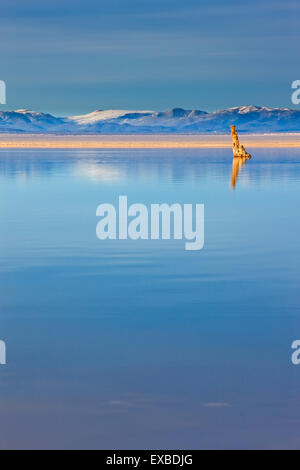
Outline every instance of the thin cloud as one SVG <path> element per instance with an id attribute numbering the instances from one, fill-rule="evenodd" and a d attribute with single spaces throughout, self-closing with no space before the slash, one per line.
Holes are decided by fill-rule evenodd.
<path id="1" fill-rule="evenodd" d="M 230 407 L 231 405 L 229 403 L 225 402 L 207 402 L 202 404 L 204 405 L 202 406 L 209 408 L 219 408 Z"/>

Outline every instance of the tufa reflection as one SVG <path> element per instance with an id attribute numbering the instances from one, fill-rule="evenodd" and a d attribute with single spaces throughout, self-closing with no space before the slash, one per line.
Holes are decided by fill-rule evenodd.
<path id="1" fill-rule="evenodd" d="M 236 128 L 233 124 L 231 127 L 232 144 L 233 154 L 232 172 L 231 179 L 231 186 L 233 190 L 235 188 L 239 173 L 240 168 L 244 166 L 247 160 L 251 159 L 251 155 L 246 151 L 244 145 L 240 144 Z"/>

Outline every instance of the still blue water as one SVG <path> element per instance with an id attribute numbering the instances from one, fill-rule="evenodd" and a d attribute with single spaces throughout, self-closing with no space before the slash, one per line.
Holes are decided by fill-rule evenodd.
<path id="1" fill-rule="evenodd" d="M 253 158 L 241 169 L 235 190 L 231 189 L 232 152 L 227 150 L 2 150 L 0 154 L 0 339 L 5 340 L 7 348 L 7 365 L 0 366 L 0 448 L 193 448 L 300 448 L 300 367 L 291 363 L 291 342 L 300 338 L 300 230 L 299 207 L 300 197 L 300 150 L 252 150 Z M 96 236 L 96 207 L 104 202 L 117 205 L 119 195 L 128 195 L 128 203 L 205 203 L 205 245 L 202 251 L 185 251 L 182 240 L 135 241 L 127 240 L 99 241 Z"/>

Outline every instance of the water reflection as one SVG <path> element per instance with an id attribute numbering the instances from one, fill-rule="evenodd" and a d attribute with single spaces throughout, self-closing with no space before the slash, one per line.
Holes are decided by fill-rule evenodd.
<path id="1" fill-rule="evenodd" d="M 245 157 L 233 157 L 232 167 L 231 184 L 232 189 L 235 189 L 240 169 L 245 165 L 247 158 Z"/>
<path id="2" fill-rule="evenodd" d="M 236 157 L 232 160 L 231 149 L 207 149 L 173 150 L 125 150 L 121 151 L 107 150 L 50 150 L 40 151 L 22 150 L 0 151 L 0 180 L 5 182 L 16 180 L 20 183 L 30 185 L 39 181 L 50 181 L 75 177 L 83 181 L 101 185 L 105 184 L 109 185 L 124 184 L 129 180 L 134 184 L 138 182 L 145 184 L 165 183 L 180 184 L 210 185 L 217 181 L 219 187 L 223 185 L 228 191 L 228 178 L 231 178 L 231 187 L 235 188 L 239 177 L 239 185 L 259 184 L 280 180 L 283 185 L 285 181 L 300 181 L 300 154 L 299 149 L 255 149 L 255 159 L 251 162 L 251 167 L 245 166 L 245 161 Z"/>
<path id="3" fill-rule="evenodd" d="M 114 166 L 109 164 L 105 164 L 97 162 L 85 161 L 80 161 L 74 165 L 75 169 L 75 174 L 76 174 L 82 177 L 85 177 L 94 182 L 117 182 L 123 180 L 125 176 L 120 168 L 116 165 Z"/>
<path id="4" fill-rule="evenodd" d="M 0 338 L 5 339 L 9 349 L 8 365 L 0 369 L 0 448 L 199 448 L 284 448 L 299 447 L 299 372 L 289 361 L 289 347 L 299 329 L 300 290 L 299 209 L 300 149 L 256 149 L 253 163 L 240 173 L 238 198 L 229 189 L 230 174 L 235 185 L 242 161 L 231 162 L 232 154 L 229 148 L 182 150 L 20 150 L 0 151 L 0 313 Z M 115 204 L 120 193 L 127 195 L 130 203 L 205 203 L 205 248 L 195 253 L 185 252 L 180 241 L 168 240 L 109 240 L 101 242 L 96 237 L 96 207 L 101 201 Z"/>

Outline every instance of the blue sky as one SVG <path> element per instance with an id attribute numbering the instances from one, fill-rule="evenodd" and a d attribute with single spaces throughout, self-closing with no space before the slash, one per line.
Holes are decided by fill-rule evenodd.
<path id="1" fill-rule="evenodd" d="M 300 4 L 295 1 L 257 0 L 250 2 L 233 1 L 169 0 L 89 0 L 83 1 L 49 0 L 1 0 L 0 9 L 1 18 L 0 31 L 1 49 L 0 78 L 7 83 L 7 106 L 1 106 L 1 110 L 23 108 L 34 109 L 63 115 L 89 112 L 95 109 L 120 108 L 164 110 L 173 107 L 196 108 L 210 111 L 233 106 L 250 104 L 291 107 L 291 81 L 300 78 L 299 62 Z"/>

